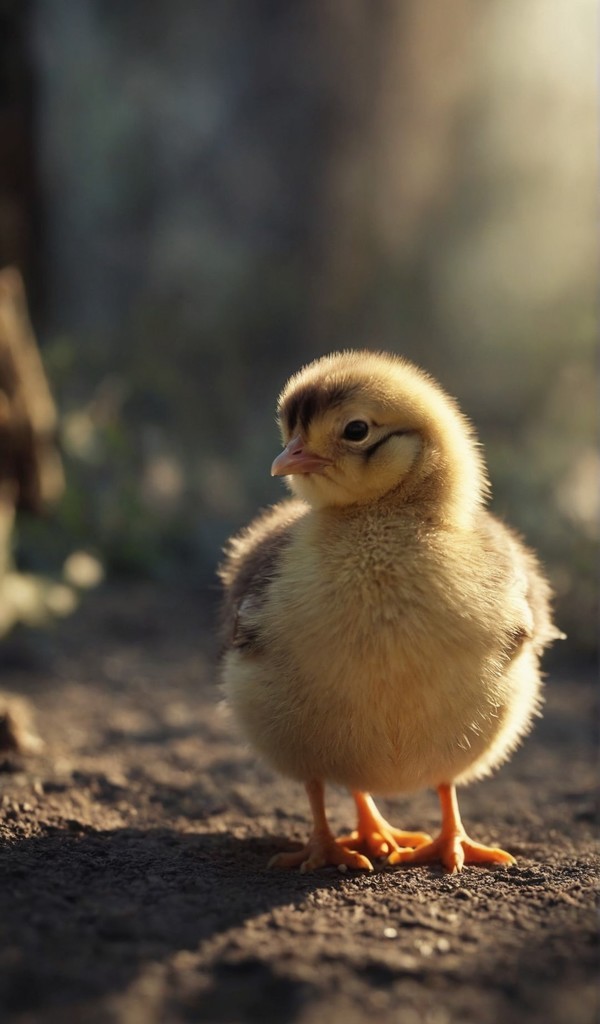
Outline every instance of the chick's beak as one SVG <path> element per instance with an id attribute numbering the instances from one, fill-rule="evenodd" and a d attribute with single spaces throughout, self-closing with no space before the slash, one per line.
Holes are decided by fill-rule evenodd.
<path id="1" fill-rule="evenodd" d="M 331 465 L 331 460 L 313 453 L 306 449 L 302 438 L 298 435 L 290 441 L 286 447 L 275 459 L 272 464 L 271 471 L 271 476 L 283 476 L 296 474 L 317 473 L 322 473 L 327 466 Z"/>

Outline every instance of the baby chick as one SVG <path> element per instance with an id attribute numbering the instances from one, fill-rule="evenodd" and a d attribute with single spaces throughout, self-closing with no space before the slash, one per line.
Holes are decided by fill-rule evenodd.
<path id="1" fill-rule="evenodd" d="M 313 362 L 289 380 L 279 399 L 278 412 L 284 448 L 272 464 L 272 475 L 285 476 L 295 497 L 268 510 L 231 542 L 220 574 L 225 587 L 223 676 L 226 695 L 244 735 L 276 770 L 305 783 L 313 816 L 313 832 L 302 850 L 276 855 L 273 864 L 310 870 L 326 864 L 371 869 L 370 857 L 389 856 L 390 864 L 440 861 L 448 871 L 460 871 L 464 863 L 514 863 L 511 854 L 470 840 L 461 823 L 454 786 L 484 777 L 508 757 L 528 730 L 539 705 L 539 657 L 544 647 L 558 635 L 550 619 L 549 588 L 531 551 L 484 507 L 487 490 L 484 462 L 470 425 L 453 400 L 430 377 L 400 357 L 366 352 L 340 352 Z M 395 829 L 379 814 L 370 793 L 395 794 L 436 786 L 443 814 L 438 837 Z M 333 837 L 324 812 L 324 782 L 348 787 L 359 811 L 357 830 L 341 840 Z"/>

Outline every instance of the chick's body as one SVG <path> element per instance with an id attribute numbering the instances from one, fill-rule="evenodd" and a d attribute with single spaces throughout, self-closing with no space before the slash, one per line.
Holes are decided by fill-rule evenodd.
<path id="1" fill-rule="evenodd" d="M 277 769 L 300 780 L 315 776 L 356 789 L 393 793 L 483 775 L 507 753 L 526 728 L 535 707 L 538 681 L 529 651 L 523 650 L 508 663 L 522 623 L 528 616 L 523 583 L 510 578 L 510 566 L 501 574 L 486 563 L 481 551 L 473 554 L 479 538 L 440 531 L 427 537 L 417 524 L 393 515 L 346 514 L 341 531 L 329 524 L 323 512 L 316 519 L 301 508 L 280 557 L 279 569 L 260 607 L 246 609 L 247 624 L 267 639 L 250 653 L 240 648 L 227 654 L 228 695 L 249 739 Z M 502 589 L 503 614 L 498 616 L 497 595 Z"/>
<path id="2" fill-rule="evenodd" d="M 332 356 L 309 367 L 282 394 L 280 415 L 286 448 L 283 468 L 305 500 L 284 502 L 262 516 L 231 544 L 222 575 L 227 590 L 224 671 L 226 695 L 247 738 L 278 771 L 308 783 L 332 781 L 358 793 L 400 793 L 427 786 L 448 787 L 484 776 L 507 757 L 528 728 L 539 701 L 538 654 L 553 634 L 548 608 L 548 588 L 530 551 L 481 505 L 484 486 L 481 461 L 464 418 L 435 384 L 402 361 L 365 352 Z M 366 437 L 344 439 L 344 433 L 363 433 L 351 423 L 367 424 Z"/>

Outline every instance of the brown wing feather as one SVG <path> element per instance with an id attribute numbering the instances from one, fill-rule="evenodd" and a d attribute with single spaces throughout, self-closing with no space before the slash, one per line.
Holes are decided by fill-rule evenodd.
<path id="1" fill-rule="evenodd" d="M 289 543 L 293 526 L 308 510 L 304 503 L 292 500 L 286 501 L 266 510 L 253 521 L 249 527 L 231 540 L 225 553 L 226 557 L 218 573 L 224 585 L 224 597 L 221 619 L 221 637 L 223 652 L 231 645 L 250 649 L 260 645 L 260 637 L 255 625 L 250 621 L 250 613 L 262 604 L 270 583 L 277 573 L 282 552 Z"/>

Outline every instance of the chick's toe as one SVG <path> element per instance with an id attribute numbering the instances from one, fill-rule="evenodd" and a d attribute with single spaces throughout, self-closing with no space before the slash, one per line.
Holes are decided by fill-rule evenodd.
<path id="1" fill-rule="evenodd" d="M 278 868 L 290 868 L 299 867 L 302 874 L 330 865 L 336 866 L 342 870 L 347 868 L 372 871 L 373 866 L 370 860 L 358 852 L 349 848 L 332 835 L 322 835 L 314 833 L 300 850 L 275 855 L 269 862 L 269 867 Z"/>

